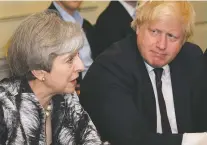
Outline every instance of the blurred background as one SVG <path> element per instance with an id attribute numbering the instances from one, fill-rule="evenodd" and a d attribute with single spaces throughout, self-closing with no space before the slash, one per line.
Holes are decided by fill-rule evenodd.
<path id="1" fill-rule="evenodd" d="M 0 58 L 4 57 L 4 55 L 3 48 L 8 40 L 11 36 L 13 32 L 23 19 L 32 13 L 44 10 L 50 5 L 51 1 L 0 1 Z M 193 37 L 191 41 L 199 45 L 203 50 L 204 51 L 207 47 L 207 19 L 206 15 L 207 5 L 207 1 L 194 1 L 190 2 L 192 3 L 195 9 L 196 13 L 196 23 L 195 32 Z M 95 23 L 97 18 L 99 15 L 106 7 L 109 3 L 109 1 L 84 1 L 81 6 L 81 7 L 80 11 L 82 16 L 88 20 L 93 24 Z"/>

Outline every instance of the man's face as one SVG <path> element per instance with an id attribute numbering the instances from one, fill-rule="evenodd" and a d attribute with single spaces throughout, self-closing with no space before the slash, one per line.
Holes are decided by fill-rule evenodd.
<path id="1" fill-rule="evenodd" d="M 72 10 L 77 10 L 80 6 L 82 2 L 83 1 L 59 1 L 61 4 L 62 5 L 67 9 Z"/>
<path id="2" fill-rule="evenodd" d="M 137 35 L 137 42 L 138 48 L 142 56 L 147 63 L 153 67 L 161 67 L 169 63 L 174 59 L 181 49 L 184 39 L 184 29 L 182 23 L 177 19 L 170 17 L 165 17 L 165 18 L 161 20 L 157 20 L 147 24 L 143 24 L 142 26 L 138 27 L 136 31 Z"/>

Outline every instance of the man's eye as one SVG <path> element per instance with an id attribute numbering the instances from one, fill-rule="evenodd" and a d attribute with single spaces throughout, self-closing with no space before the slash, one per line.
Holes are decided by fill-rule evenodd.
<path id="1" fill-rule="evenodd" d="M 158 30 L 151 29 L 150 32 L 151 30 L 152 35 L 157 35 L 159 33 Z"/>
<path id="2" fill-rule="evenodd" d="M 174 35 L 170 34 L 168 34 L 168 37 L 176 37 Z"/>
<path id="3" fill-rule="evenodd" d="M 174 41 L 177 40 L 177 37 L 172 34 L 169 33 L 167 36 L 168 36 L 170 40 Z"/>

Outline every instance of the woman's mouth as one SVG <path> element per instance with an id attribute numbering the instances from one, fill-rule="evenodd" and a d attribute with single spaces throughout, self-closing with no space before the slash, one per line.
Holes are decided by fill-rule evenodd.
<path id="1" fill-rule="evenodd" d="M 78 84 L 77 83 L 77 80 L 75 79 L 70 82 L 74 85 Z"/>

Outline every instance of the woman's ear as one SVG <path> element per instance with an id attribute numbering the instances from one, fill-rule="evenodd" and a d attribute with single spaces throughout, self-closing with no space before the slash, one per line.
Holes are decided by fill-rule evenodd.
<path id="1" fill-rule="evenodd" d="M 45 80 L 46 71 L 42 70 L 32 70 L 31 72 L 38 80 L 43 81 Z"/>

